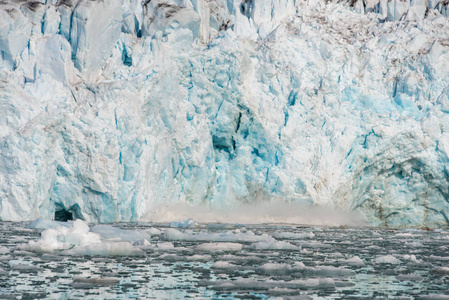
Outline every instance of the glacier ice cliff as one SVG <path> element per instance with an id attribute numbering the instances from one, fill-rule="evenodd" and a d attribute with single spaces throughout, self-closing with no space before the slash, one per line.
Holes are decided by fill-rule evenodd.
<path id="1" fill-rule="evenodd" d="M 359 211 L 373 224 L 392 226 L 443 226 L 449 223 L 449 4 L 446 0 L 361 0 L 339 1 L 305 0 L 54 0 L 28 1 L 0 1 L 0 220 L 30 220 L 40 217 L 53 218 L 56 211 L 67 211 L 84 220 L 96 222 L 148 221 L 160 205 L 181 203 L 199 207 L 223 208 L 274 201 Z"/>

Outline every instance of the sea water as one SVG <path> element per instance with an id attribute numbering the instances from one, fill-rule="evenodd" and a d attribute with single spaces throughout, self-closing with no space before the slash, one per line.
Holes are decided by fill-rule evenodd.
<path id="1" fill-rule="evenodd" d="M 11 299 L 128 299 L 132 298 L 147 299 L 212 299 L 243 298 L 264 299 L 277 298 L 312 299 L 386 299 L 449 299 L 449 230 L 362 228 L 340 227 L 316 227 L 288 225 L 198 224 L 193 222 L 158 224 L 119 224 L 90 226 L 90 231 L 95 232 L 110 243 L 129 240 L 137 234 L 146 234 L 146 239 L 134 241 L 132 247 L 139 250 L 138 255 L 112 254 L 83 255 L 72 251 L 77 247 L 62 251 L 39 252 L 23 246 L 41 238 L 42 229 L 28 229 L 25 223 L 2 222 L 0 226 L 0 298 Z"/>

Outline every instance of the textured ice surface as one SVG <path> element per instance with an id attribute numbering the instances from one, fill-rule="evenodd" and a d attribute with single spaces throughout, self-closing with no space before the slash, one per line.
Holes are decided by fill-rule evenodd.
<path id="1" fill-rule="evenodd" d="M 10 254 L 9 253 L 9 249 L 7 247 L 1 246 L 0 247 L 0 255 Z"/>
<path id="2" fill-rule="evenodd" d="M 400 264 L 401 262 L 400 260 L 391 255 L 385 255 L 387 256 L 382 256 L 378 257 L 373 261 L 378 264 Z"/>
<path id="3" fill-rule="evenodd" d="M 242 250 L 242 244 L 236 243 L 226 243 L 220 242 L 218 243 L 205 243 L 197 245 L 195 248 L 197 251 L 216 252 L 237 252 Z"/>
<path id="4" fill-rule="evenodd" d="M 142 251 L 127 241 L 133 241 L 137 239 L 143 239 L 141 233 L 133 231 L 128 231 L 104 225 L 98 225 L 90 229 L 87 223 L 81 220 L 75 220 L 72 227 L 62 226 L 47 229 L 43 231 L 41 239 L 18 245 L 17 249 L 22 250 L 39 253 L 52 253 L 60 251 L 63 255 L 100 255 L 105 256 L 124 255 L 128 256 L 141 255 Z"/>
<path id="5" fill-rule="evenodd" d="M 76 218 L 99 222 L 143 221 L 156 219 L 159 206 L 181 204 L 213 209 L 238 207 L 241 203 L 258 205 L 273 201 L 297 204 L 292 210 L 301 211 L 300 205 L 317 205 L 361 212 L 373 225 L 406 226 L 440 226 L 448 223 L 449 200 L 449 7 L 447 1 L 369 0 L 336 3 L 332 1 L 269 0 L 265 1 L 216 0 L 152 1 L 122 0 L 99 1 L 70 0 L 66 1 L 3 1 L 0 5 L 0 220 L 32 220 L 39 217 L 53 218 L 55 211 L 66 211 Z"/>
<path id="6" fill-rule="evenodd" d="M 265 234 L 257 235 L 251 231 L 245 231 L 241 232 L 241 230 L 237 229 L 233 231 L 229 231 L 220 233 L 205 233 L 181 232 L 177 230 L 173 229 L 169 229 L 164 232 L 164 238 L 168 240 L 183 241 L 209 241 L 232 242 L 245 242 L 268 241 L 274 241 L 273 237 Z"/>
<path id="7" fill-rule="evenodd" d="M 118 240 L 125 241 L 134 242 L 143 240 L 147 240 L 151 239 L 152 232 L 150 232 L 127 230 L 120 229 L 109 225 L 94 225 L 90 230 L 90 231 L 98 234 L 104 239 Z"/>
<path id="8" fill-rule="evenodd" d="M 349 258 L 340 262 L 353 266 L 361 266 L 365 265 L 365 262 L 357 256 L 356 256 Z"/>
<path id="9" fill-rule="evenodd" d="M 69 227 L 73 226 L 73 223 L 71 222 L 62 222 L 45 219 L 38 219 L 34 221 L 28 224 L 27 223 L 27 228 L 34 229 L 46 229 L 60 227 L 60 226 Z"/>
<path id="10" fill-rule="evenodd" d="M 298 233 L 286 232 L 279 232 L 272 235 L 276 238 L 289 239 L 295 239 L 293 240 L 299 239 L 303 239 L 312 238 L 316 235 L 313 234 L 313 232 Z"/>
<path id="11" fill-rule="evenodd" d="M 269 249 L 272 250 L 298 250 L 301 248 L 299 247 L 284 241 L 273 241 L 271 242 L 258 242 L 250 245 L 249 247 L 255 249 L 261 250 L 261 249 L 265 250 Z"/>

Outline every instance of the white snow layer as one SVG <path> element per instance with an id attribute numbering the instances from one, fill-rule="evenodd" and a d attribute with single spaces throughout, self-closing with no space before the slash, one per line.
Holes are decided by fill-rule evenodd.
<path id="1" fill-rule="evenodd" d="M 257 205 L 273 201 L 291 203 L 293 211 L 300 211 L 303 204 L 359 211 L 372 223 L 395 226 L 439 226 L 449 223 L 449 8 L 447 1 L 378 0 L 341 2 L 310 0 L 182 0 L 117 0 L 103 1 L 69 0 L 65 1 L 2 1 L 0 9 L 0 220 L 15 221 L 54 217 L 55 211 L 68 211 L 76 218 L 99 222 L 138 221 L 153 220 L 160 205 L 186 204 L 214 209 L 239 207 L 242 202 Z M 46 250 L 65 248 L 64 243 L 54 242 Z"/>

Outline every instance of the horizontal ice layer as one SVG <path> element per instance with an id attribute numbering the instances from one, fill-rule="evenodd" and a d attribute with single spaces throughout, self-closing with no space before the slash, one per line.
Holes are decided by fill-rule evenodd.
<path id="1" fill-rule="evenodd" d="M 332 288 L 334 288 L 338 285 L 341 286 L 341 282 L 335 280 L 331 278 L 315 278 L 311 279 L 299 279 L 288 281 L 282 281 L 284 280 L 277 281 L 269 280 L 263 281 L 258 281 L 251 279 L 240 279 L 233 281 L 220 280 L 213 283 L 214 284 L 213 288 L 217 290 L 234 290 L 238 289 L 249 290 L 262 290 L 287 288 L 304 289 Z M 204 281 L 203 284 L 206 285 L 212 285 L 211 282 Z"/>
<path id="2" fill-rule="evenodd" d="M 195 248 L 196 251 L 215 252 L 237 252 L 242 250 L 242 244 L 236 243 L 227 243 L 219 242 L 217 243 L 206 243 L 197 245 Z"/>
<path id="3" fill-rule="evenodd" d="M 224 0 L 148 1 L 127 0 L 95 1 L 74 0 L 46 2 L 8 2 L 0 4 L 0 220 L 31 220 L 39 217 L 52 218 L 58 210 L 74 217 L 97 222 L 142 221 L 155 219 L 160 205 L 188 204 L 194 207 L 229 208 L 277 201 L 301 205 L 325 206 L 362 212 L 371 224 L 393 226 L 441 226 L 449 223 L 449 31 L 447 1 L 352 1 L 348 3 L 285 0 L 255 1 Z"/>
<path id="4" fill-rule="evenodd" d="M 289 243 L 284 241 L 269 241 L 267 242 L 258 242 L 250 245 L 250 248 L 260 250 L 300 250 L 300 247 Z"/>
<path id="5" fill-rule="evenodd" d="M 242 232 L 238 229 L 234 231 L 230 231 L 222 233 L 204 233 L 200 232 L 195 233 L 191 232 L 182 232 L 175 229 L 169 229 L 164 232 L 164 238 L 168 240 L 175 241 L 204 241 L 227 242 L 256 242 L 260 241 L 269 242 L 273 242 L 274 240 L 272 237 L 266 234 L 258 235 L 254 234 L 252 231 L 248 231 Z"/>
<path id="6" fill-rule="evenodd" d="M 276 232 L 278 233 L 274 233 L 273 236 L 278 239 L 293 239 L 291 240 L 303 239 L 312 238 L 316 236 L 311 232 L 301 233 L 283 232 Z"/>
<path id="7" fill-rule="evenodd" d="M 109 225 L 95 225 L 90 230 L 91 232 L 99 234 L 103 239 L 109 239 L 125 241 L 130 242 L 135 242 L 145 240 L 150 240 L 152 235 L 151 232 L 140 231 L 136 231 L 124 230 L 113 227 Z"/>

